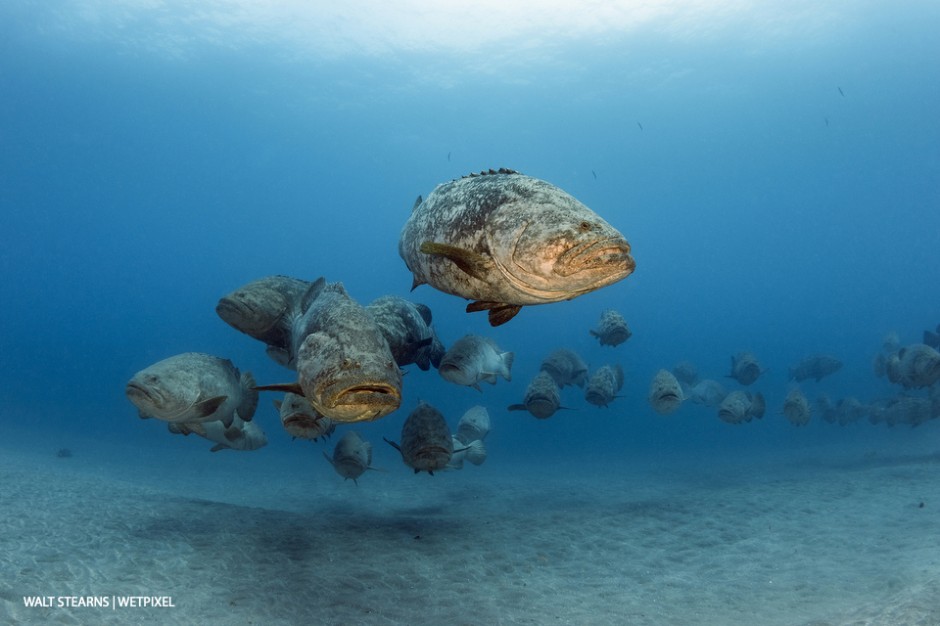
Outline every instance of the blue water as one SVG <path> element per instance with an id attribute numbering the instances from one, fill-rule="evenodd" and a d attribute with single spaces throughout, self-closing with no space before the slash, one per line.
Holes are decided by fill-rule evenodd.
<path id="1" fill-rule="evenodd" d="M 213 312 L 217 299 L 243 284 L 271 273 L 342 282 L 362 304 L 389 292 L 431 305 L 438 334 L 448 343 L 467 333 L 486 334 L 517 355 L 512 380 L 478 391 L 452 386 L 435 373 L 408 368 L 401 410 L 359 431 L 384 447 L 376 452 L 393 471 L 408 472 L 379 439 L 396 439 L 406 413 L 420 398 L 438 406 L 453 424 L 473 403 L 488 406 L 494 421 L 488 464 L 575 461 L 588 472 L 625 456 L 737 454 L 844 443 L 868 447 L 907 441 L 911 430 L 859 423 L 842 428 L 819 421 L 796 430 L 780 414 L 790 365 L 809 354 L 825 351 L 845 361 L 842 371 L 803 390 L 868 400 L 899 391 L 871 374 L 871 362 L 888 330 L 910 344 L 940 321 L 940 41 L 940 4 L 922 0 L 891 7 L 886 3 L 799 3 L 786 13 L 746 4 L 726 12 L 690 5 L 644 19 L 604 18 L 565 28 L 565 18 L 528 31 L 525 20 L 488 22 L 471 8 L 440 19 L 451 29 L 438 36 L 420 14 L 392 16 L 384 29 L 357 13 L 321 28 L 318 10 L 271 6 L 243 16 L 234 2 L 195 13 L 175 1 L 147 9 L 66 2 L 54 10 L 16 1 L 0 7 L 0 372 L 0 418 L 7 442 L 82 450 L 77 441 L 97 440 L 137 449 L 191 450 L 212 464 L 207 442 L 170 436 L 156 420 L 140 421 L 123 391 L 133 373 L 172 354 L 196 350 L 228 357 L 263 383 L 290 382 L 291 373 L 268 360 L 261 344 L 227 326 Z M 621 230 L 633 247 L 638 269 L 626 280 L 570 302 L 526 308 L 506 326 L 490 329 L 483 314 L 466 315 L 463 301 L 422 286 L 410 294 L 411 275 L 397 254 L 398 235 L 416 196 L 470 171 L 505 166 L 556 183 Z M 769 370 L 755 385 L 768 399 L 765 420 L 735 427 L 719 422 L 714 410 L 688 405 L 669 418 L 654 414 L 645 397 L 655 370 L 689 359 L 705 376 L 722 377 L 739 350 L 752 350 Z M 543 356 L 556 347 L 573 347 L 593 366 L 619 362 L 627 373 L 622 397 L 605 410 L 592 407 L 571 387 L 563 392 L 564 410 L 545 422 L 503 409 L 519 400 Z M 621 310 L 635 335 L 618 348 L 601 347 L 587 334 L 605 308 Z M 282 432 L 267 394 L 256 416 L 268 434 L 267 457 L 312 452 Z M 920 431 L 936 440 L 936 422 Z"/>

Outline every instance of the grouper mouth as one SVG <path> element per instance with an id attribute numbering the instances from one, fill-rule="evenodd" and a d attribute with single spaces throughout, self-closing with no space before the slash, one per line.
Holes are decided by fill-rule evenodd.
<path id="1" fill-rule="evenodd" d="M 373 408 L 383 415 L 399 407 L 401 399 L 401 392 L 395 387 L 388 384 L 375 383 L 371 384 L 356 385 L 342 391 L 338 394 L 334 403 L 336 407 L 346 407 L 363 406 Z"/>
<path id="2" fill-rule="evenodd" d="M 624 278 L 633 272 L 635 268 L 635 262 L 630 253 L 631 247 L 624 239 L 617 237 L 590 241 L 578 244 L 569 249 L 559 256 L 554 265 L 553 269 L 556 274 L 566 277 L 582 272 L 591 272 L 595 270 L 604 270 L 602 275 L 610 275 L 615 281 Z"/>
<path id="3" fill-rule="evenodd" d="M 159 388 L 131 381 L 125 386 L 125 394 L 139 410 L 142 404 L 147 405 L 149 410 L 159 411 L 162 419 L 173 421 L 172 420 L 186 411 L 189 406 L 181 406 L 172 398 L 167 398 L 166 394 Z"/>
<path id="4" fill-rule="evenodd" d="M 159 390 L 132 381 L 127 384 L 125 390 L 126 396 L 133 401 L 135 399 L 145 402 L 153 406 L 157 406 L 162 403 L 163 397 Z"/>
<path id="5" fill-rule="evenodd" d="M 549 417 L 555 413 L 558 407 L 556 403 L 546 398 L 535 398 L 529 400 L 526 405 L 526 407 L 531 414 L 536 417 L 541 418 Z"/>

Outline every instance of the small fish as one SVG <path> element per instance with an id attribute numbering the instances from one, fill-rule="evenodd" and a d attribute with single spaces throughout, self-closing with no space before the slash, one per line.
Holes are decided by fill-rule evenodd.
<path id="1" fill-rule="evenodd" d="M 737 424 L 761 418 L 765 410 L 764 398 L 761 393 L 752 394 L 739 390 L 735 390 L 728 394 L 719 406 L 718 417 L 728 423 Z"/>
<path id="2" fill-rule="evenodd" d="M 554 351 L 544 358 L 539 369 L 546 372 L 552 377 L 559 388 L 563 388 L 567 385 L 576 385 L 583 388 L 587 379 L 588 367 L 584 360 L 575 352 L 566 348 L 561 348 Z"/>
<path id="3" fill-rule="evenodd" d="M 487 409 L 483 406 L 477 405 L 467 410 L 459 421 L 455 437 L 464 444 L 468 444 L 475 440 L 483 440 L 489 432 L 491 427 L 490 417 Z"/>
<path id="4" fill-rule="evenodd" d="M 637 120 L 637 124 L 640 130 L 643 131 L 643 125 L 638 121 Z"/>
<path id="5" fill-rule="evenodd" d="M 931 419 L 932 411 L 932 404 L 929 398 L 900 395 L 888 401 L 883 408 L 883 414 L 880 419 L 890 426 L 905 424 L 912 426 L 917 426 Z"/>
<path id="6" fill-rule="evenodd" d="M 793 425 L 800 426 L 804 426 L 809 423 L 811 416 L 811 411 L 808 400 L 798 387 L 793 387 L 789 392 L 785 399 L 783 406 L 783 412 L 786 417 Z"/>
<path id="7" fill-rule="evenodd" d="M 591 171 L 594 179 L 596 180 L 597 178 L 596 172 L 592 169 Z"/>
<path id="8" fill-rule="evenodd" d="M 921 388 L 930 387 L 940 380 L 940 352 L 925 344 L 911 344 L 900 349 L 897 355 L 899 362 L 896 367 L 898 381 L 904 388 Z"/>
<path id="9" fill-rule="evenodd" d="M 711 407 L 717 406 L 727 397 L 727 392 L 723 386 L 717 381 L 710 379 L 704 379 L 691 386 L 688 393 L 689 398 L 693 403 Z"/>
<path id="10" fill-rule="evenodd" d="M 445 468 L 448 469 L 462 469 L 464 460 L 478 466 L 485 462 L 487 455 L 486 449 L 482 440 L 475 440 L 466 443 L 461 441 L 455 436 L 452 440 L 454 451 L 450 460 Z"/>
<path id="11" fill-rule="evenodd" d="M 450 162 L 451 160 L 451 152 L 448 152 L 447 155 L 447 161 Z"/>
<path id="12" fill-rule="evenodd" d="M 735 379 L 741 384 L 747 386 L 755 382 L 764 371 L 752 353 L 748 352 L 740 352 L 736 355 L 731 357 L 731 373 L 727 376 Z"/>
<path id="13" fill-rule="evenodd" d="M 699 380 L 698 370 L 694 364 L 687 360 L 682 360 L 673 367 L 672 372 L 673 374 L 682 385 L 689 386 L 694 386 Z"/>
<path id="14" fill-rule="evenodd" d="M 601 345 L 616 346 L 628 340 L 632 335 L 622 314 L 612 309 L 603 311 L 597 328 L 589 331 L 591 335 L 598 339 Z"/>
<path id="15" fill-rule="evenodd" d="M 842 89 L 840 89 L 842 88 L 837 86 L 837 88 L 839 92 L 842 97 L 845 97 L 845 95 Z"/>
<path id="16" fill-rule="evenodd" d="M 685 399 L 685 396 L 678 380 L 670 371 L 661 368 L 653 378 L 649 389 L 648 400 L 653 409 L 658 413 L 664 415 L 670 414 L 676 411 Z"/>
<path id="17" fill-rule="evenodd" d="M 541 370 L 528 385 L 524 397 L 523 403 L 510 405 L 507 410 L 512 411 L 527 410 L 530 414 L 539 419 L 546 419 L 552 416 L 557 410 L 567 408 L 560 405 L 560 389 L 550 374 Z"/>
<path id="18" fill-rule="evenodd" d="M 823 378 L 834 373 L 842 368 L 842 362 L 835 357 L 827 355 L 813 355 L 803 359 L 796 365 L 789 369 L 789 379 L 799 382 L 812 377 L 817 383 Z"/>
<path id="19" fill-rule="evenodd" d="M 216 443 L 209 451 L 213 452 L 228 449 L 243 451 L 249 451 L 258 449 L 267 445 L 267 437 L 255 421 L 246 422 L 236 415 L 231 425 L 227 426 L 220 420 L 205 422 L 184 422 L 168 423 L 168 429 L 171 433 L 186 435 L 193 433 Z"/>
<path id="20" fill-rule="evenodd" d="M 304 396 L 292 393 L 286 393 L 283 400 L 274 400 L 274 404 L 278 411 L 283 428 L 292 436 L 315 441 L 321 436 L 328 437 L 335 431 L 335 423 L 318 412 Z"/>
<path id="21" fill-rule="evenodd" d="M 454 451 L 452 435 L 442 414 L 434 407 L 422 401 L 406 419 L 402 427 L 400 444 L 384 439 L 401 453 L 404 464 L 412 468 L 416 474 L 421 471 L 426 471 L 433 476 L 435 470 L 443 469 L 450 461 Z"/>
<path id="22" fill-rule="evenodd" d="M 340 440 L 334 449 L 332 458 L 324 452 L 324 455 L 338 474 L 346 479 L 352 479 L 358 487 L 357 479 L 367 470 L 376 469 L 371 467 L 372 455 L 372 445 L 361 438 L 356 432 L 348 431 Z"/>
<path id="23" fill-rule="evenodd" d="M 856 397 L 848 396 L 839 401 L 835 409 L 837 420 L 840 426 L 843 426 L 860 420 L 867 410 L 867 409 Z"/>
<path id="24" fill-rule="evenodd" d="M 511 369 L 514 358 L 514 352 L 502 352 L 491 339 L 477 335 L 467 335 L 455 342 L 442 358 L 438 370 L 440 375 L 446 380 L 455 384 L 469 386 L 481 391 L 479 382 L 484 381 L 495 385 L 498 375 L 511 382 Z"/>
<path id="25" fill-rule="evenodd" d="M 617 393 L 622 387 L 624 378 L 623 371 L 620 365 L 604 365 L 596 370 L 587 383 L 585 394 L 586 401 L 598 407 L 606 407 L 617 397 Z"/>

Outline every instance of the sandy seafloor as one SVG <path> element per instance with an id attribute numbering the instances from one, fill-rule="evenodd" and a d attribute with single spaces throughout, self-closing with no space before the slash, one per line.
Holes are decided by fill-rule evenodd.
<path id="1" fill-rule="evenodd" d="M 485 465 L 432 477 L 395 466 L 363 476 L 358 487 L 334 475 L 313 443 L 309 456 L 203 452 L 203 446 L 181 446 L 178 456 L 156 449 L 75 440 L 72 458 L 57 458 L 49 442 L 6 435 L 0 444 L 0 623 L 49 624 L 769 624 L 940 624 L 940 424 L 930 423 L 894 446 L 888 441 L 877 449 L 819 447 L 718 459 L 635 455 L 615 461 L 572 458 L 544 464 L 490 458 Z M 22 596 L 118 595 L 171 596 L 174 609 L 25 608 Z"/>

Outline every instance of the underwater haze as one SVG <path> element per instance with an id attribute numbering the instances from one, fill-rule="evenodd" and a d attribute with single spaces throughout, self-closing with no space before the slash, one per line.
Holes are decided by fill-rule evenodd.
<path id="1" fill-rule="evenodd" d="M 940 5 L 933 2 L 560 2 L 251 3 L 242 0 L 36 3 L 14 0 L 0 6 L 0 371 L 0 440 L 6 496 L 37 518 L 31 526 L 0 512 L 7 557 L 0 556 L 0 615 L 13 622 L 144 623 L 643 623 L 936 623 L 940 568 L 936 545 L 918 543 L 936 523 L 940 421 L 890 426 L 871 418 L 840 426 L 815 413 L 806 427 L 792 426 L 782 412 L 791 367 L 810 354 L 831 354 L 844 364 L 831 377 L 799 383 L 813 407 L 819 394 L 871 403 L 903 394 L 935 398 L 931 389 L 906 390 L 872 371 L 887 332 L 912 345 L 940 324 Z M 263 344 L 229 327 L 214 311 L 219 298 L 256 279 L 276 274 L 340 282 L 360 304 L 390 293 L 430 306 L 435 330 L 447 346 L 466 334 L 486 335 L 515 356 L 511 380 L 469 389 L 407 365 L 400 410 L 354 429 L 372 443 L 374 471 L 344 482 L 323 459 L 349 425 L 321 442 L 293 441 L 280 425 L 271 392 L 263 392 L 255 418 L 269 440 L 262 450 L 210 452 L 206 440 L 171 435 L 162 421 L 140 418 L 123 390 L 133 374 L 176 353 L 203 352 L 227 358 L 262 384 L 296 382 L 296 374 L 266 357 Z M 624 280 L 572 300 L 524 308 L 509 323 L 493 328 L 461 298 L 419 285 L 397 252 L 399 235 L 417 197 L 466 174 L 504 167 L 547 181 L 576 197 L 625 235 L 637 268 Z M 465 410 L 483 404 L 492 418 L 485 465 L 416 476 L 381 439 L 399 440 L 403 420 L 421 400 L 440 408 L 453 431 Z M 577 351 L 591 369 L 618 363 L 626 373 L 623 388 L 607 408 L 590 405 L 576 386 L 561 389 L 563 409 L 544 421 L 506 407 L 520 402 L 543 357 L 560 346 Z M 735 426 L 688 400 L 672 415 L 656 414 L 646 396 L 654 374 L 684 361 L 730 388 L 763 393 L 765 417 Z M 850 514 L 865 521 L 872 539 L 920 514 L 901 544 L 858 566 L 841 587 L 840 552 L 815 533 Z M 176 608 L 119 611 L 23 605 L 32 596 L 171 596 Z M 721 537 L 702 539 L 687 521 L 728 515 L 708 508 L 715 502 L 732 502 L 761 528 L 720 550 Z M 618 347 L 603 346 L 589 333 L 607 308 L 621 312 L 634 335 Z M 40 541 L 79 530 L 106 533 L 123 566 L 80 537 L 76 551 Z M 777 587 L 752 588 L 725 573 L 753 561 L 779 573 Z M 733 354 L 754 353 L 766 371 L 747 389 L 728 377 Z M 100 488 L 107 521 L 86 519 L 74 504 Z M 774 504 L 812 499 L 815 517 L 781 519 Z M 334 549 L 336 576 L 306 579 L 326 566 L 311 528 Z M 776 522 L 802 528 L 765 551 L 763 531 Z M 253 521 L 230 532 L 239 550 L 207 533 L 231 519 Z M 782 554 L 806 565 L 786 586 Z M 795 582 L 808 571 L 828 582 L 808 589 Z M 199 541 L 174 533 L 200 519 Z M 319 601 L 287 601 L 315 584 Z M 31 501 L 29 484 L 61 486 Z M 344 546 L 355 546 L 357 566 L 342 566 Z M 155 574 L 180 562 L 206 567 Z M 905 493 L 904 502 L 881 503 L 888 493 Z M 760 605 L 777 609 L 750 622 Z M 849 554 L 872 553 L 839 543 Z"/>

